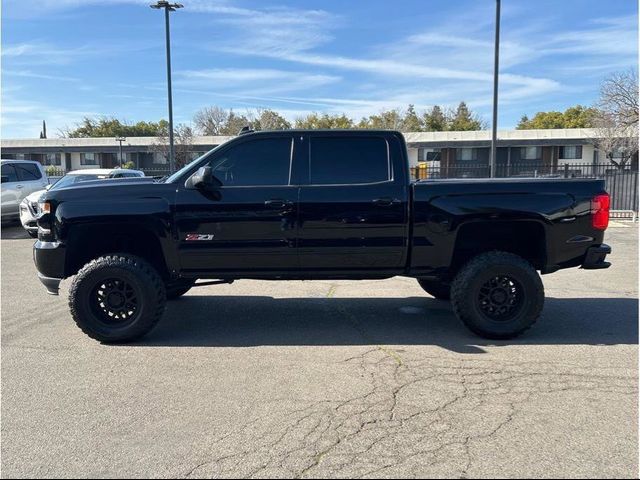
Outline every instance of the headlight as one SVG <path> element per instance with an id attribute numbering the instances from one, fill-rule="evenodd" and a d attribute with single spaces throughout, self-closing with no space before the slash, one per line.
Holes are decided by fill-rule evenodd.
<path id="1" fill-rule="evenodd" d="M 46 214 L 51 212 L 51 205 L 49 201 L 46 201 L 42 202 L 38 202 L 39 212 L 42 214 Z"/>

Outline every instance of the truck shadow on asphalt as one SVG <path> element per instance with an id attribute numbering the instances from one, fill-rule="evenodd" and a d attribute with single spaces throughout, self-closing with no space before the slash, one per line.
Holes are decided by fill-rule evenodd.
<path id="1" fill-rule="evenodd" d="M 427 297 L 387 298 L 275 298 L 264 296 L 205 296 L 190 295 L 168 303 L 165 315 L 155 330 L 136 344 L 140 346 L 239 347 L 268 346 L 350 346 L 383 344 L 388 345 L 435 345 L 459 353 L 476 354 L 485 353 L 484 346 L 523 345 L 609 345 L 638 343 L 638 300 L 634 298 L 547 298 L 544 311 L 537 324 L 520 338 L 506 341 L 485 340 L 472 334 L 455 317 L 448 302 L 440 301 Z"/>
<path id="2" fill-rule="evenodd" d="M 27 232 L 22 227 L 19 222 L 6 222 L 1 224 L 0 235 L 3 240 L 16 240 L 29 239 L 31 238 Z M 32 240 L 35 242 L 35 239 Z"/>

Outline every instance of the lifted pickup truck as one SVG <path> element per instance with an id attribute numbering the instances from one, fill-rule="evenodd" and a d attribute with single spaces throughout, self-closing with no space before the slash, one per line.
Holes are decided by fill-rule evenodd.
<path id="1" fill-rule="evenodd" d="M 530 328 L 543 309 L 544 291 L 540 276 L 566 267 L 607 268 L 606 255 L 612 250 L 602 242 L 609 217 L 609 197 L 601 180 L 518 179 L 410 181 L 404 136 L 394 131 L 289 131 L 246 133 L 210 151 L 162 181 L 88 182 L 46 193 L 41 201 L 38 239 L 33 250 L 39 277 L 50 293 L 57 294 L 60 281 L 74 275 L 68 303 L 75 322 L 89 336 L 103 342 L 134 341 L 151 330 L 162 316 L 166 301 L 181 296 L 194 286 L 245 279 L 381 279 L 399 275 L 416 278 L 423 290 L 439 299 L 450 299 L 456 316 L 478 335 L 495 339 L 511 338 Z"/>

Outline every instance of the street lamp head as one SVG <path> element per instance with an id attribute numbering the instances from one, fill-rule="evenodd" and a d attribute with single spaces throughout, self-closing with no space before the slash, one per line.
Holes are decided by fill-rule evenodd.
<path id="1" fill-rule="evenodd" d="M 171 4 L 166 0 L 158 0 L 156 4 L 151 4 L 150 7 L 155 9 L 159 9 L 164 8 L 170 11 L 175 11 L 176 9 L 183 8 L 183 5 L 178 3 Z"/>

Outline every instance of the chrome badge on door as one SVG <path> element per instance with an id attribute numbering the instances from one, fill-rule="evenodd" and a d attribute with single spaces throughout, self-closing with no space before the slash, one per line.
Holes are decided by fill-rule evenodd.
<path id="1" fill-rule="evenodd" d="M 213 240 L 214 236 L 213 234 L 198 234 L 190 233 L 192 234 L 187 234 L 185 240 L 188 241 L 208 241 Z"/>

